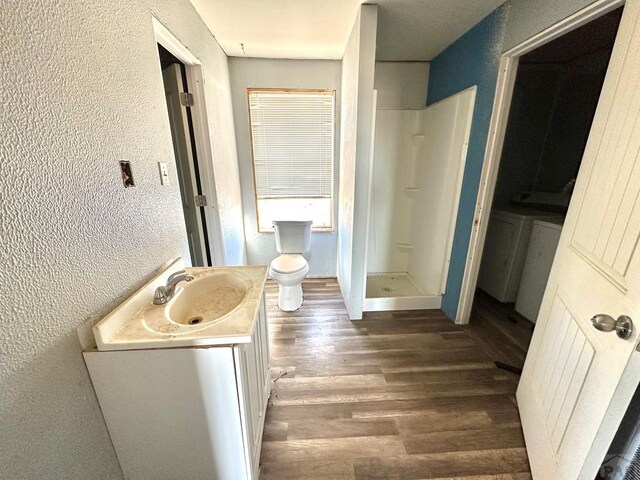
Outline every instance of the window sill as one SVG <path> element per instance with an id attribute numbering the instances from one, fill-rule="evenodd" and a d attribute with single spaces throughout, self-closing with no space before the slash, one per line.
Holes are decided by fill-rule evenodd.
<path id="1" fill-rule="evenodd" d="M 311 231 L 313 233 L 332 233 L 336 230 L 332 227 L 320 228 L 313 228 L 312 226 Z M 268 233 L 272 234 L 275 232 L 273 228 L 269 230 L 258 230 L 258 233 Z"/>

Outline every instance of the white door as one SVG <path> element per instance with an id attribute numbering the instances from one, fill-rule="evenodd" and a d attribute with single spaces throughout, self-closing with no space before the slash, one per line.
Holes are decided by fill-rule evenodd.
<path id="1" fill-rule="evenodd" d="M 195 203 L 195 198 L 198 193 L 194 165 L 194 161 L 186 107 L 181 103 L 180 95 L 185 91 L 179 64 L 173 64 L 163 70 L 163 76 L 165 92 L 177 170 L 189 247 L 193 266 L 207 266 L 207 260 L 200 208 Z"/>
<path id="2" fill-rule="evenodd" d="M 628 368 L 640 353 L 636 351 L 640 321 L 640 254 L 637 247 L 640 236 L 640 36 L 640 0 L 627 0 L 611 61 L 564 228 L 562 233 L 517 394 L 530 462 L 534 479 L 556 480 L 593 479 L 640 378 L 640 368 Z M 614 318 L 625 314 L 638 322 L 629 339 L 621 339 L 614 333 L 595 330 L 591 318 L 597 314 L 607 314 Z"/>

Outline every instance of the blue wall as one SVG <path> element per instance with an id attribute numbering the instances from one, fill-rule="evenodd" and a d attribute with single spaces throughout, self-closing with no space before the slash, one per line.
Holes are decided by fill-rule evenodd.
<path id="1" fill-rule="evenodd" d="M 427 99 L 427 106 L 475 85 L 477 86 L 476 99 L 459 209 L 456 226 L 448 278 L 442 309 L 450 318 L 455 318 L 458 306 L 473 219 L 488 133 L 508 10 L 508 5 L 502 5 L 476 25 L 434 59 L 431 63 Z"/>

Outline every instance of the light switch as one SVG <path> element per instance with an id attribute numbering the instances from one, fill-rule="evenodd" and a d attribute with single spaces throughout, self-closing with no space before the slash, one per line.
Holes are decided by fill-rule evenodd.
<path id="1" fill-rule="evenodd" d="M 161 185 L 168 185 L 169 183 L 169 177 L 167 163 L 165 162 L 158 162 Z"/>

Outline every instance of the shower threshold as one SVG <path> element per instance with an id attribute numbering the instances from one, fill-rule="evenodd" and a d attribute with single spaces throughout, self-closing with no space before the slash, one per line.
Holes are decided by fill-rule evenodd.
<path id="1" fill-rule="evenodd" d="M 366 295 L 363 311 L 383 311 L 406 310 L 429 309 L 439 309 L 441 306 L 441 295 L 424 293 L 416 284 L 410 275 L 405 272 L 397 272 L 393 273 L 376 273 L 367 275 Z"/>

